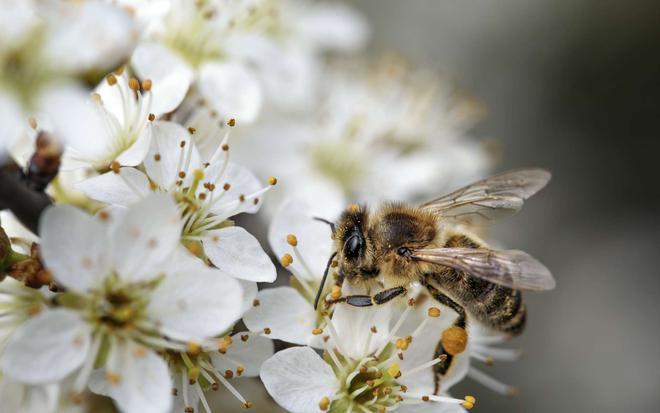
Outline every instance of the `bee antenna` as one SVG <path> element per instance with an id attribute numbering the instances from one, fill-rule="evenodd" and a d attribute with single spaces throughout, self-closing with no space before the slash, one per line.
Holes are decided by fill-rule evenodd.
<path id="1" fill-rule="evenodd" d="M 314 301 L 314 308 L 316 312 L 316 308 L 317 310 L 319 300 L 321 296 L 327 276 L 329 272 L 329 269 L 333 260 L 337 254 L 337 252 L 333 252 L 328 261 L 318 290 Z"/>
<path id="2" fill-rule="evenodd" d="M 332 222 L 323 218 L 317 217 L 313 217 L 313 219 L 327 224 L 330 226 L 333 234 L 335 233 L 335 224 Z"/>

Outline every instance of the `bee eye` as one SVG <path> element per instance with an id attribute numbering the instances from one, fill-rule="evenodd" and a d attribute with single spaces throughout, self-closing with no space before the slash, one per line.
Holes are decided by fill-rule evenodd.
<path id="1" fill-rule="evenodd" d="M 363 239 L 361 235 L 357 233 L 352 234 L 345 242 L 344 247 L 344 254 L 348 259 L 352 259 L 356 258 L 360 255 L 363 244 Z"/>

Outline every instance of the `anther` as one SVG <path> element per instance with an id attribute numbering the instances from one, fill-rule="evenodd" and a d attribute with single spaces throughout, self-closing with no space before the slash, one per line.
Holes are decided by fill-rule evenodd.
<path id="1" fill-rule="evenodd" d="M 115 174 L 119 174 L 120 169 L 120 165 L 119 162 L 115 161 L 114 161 L 110 164 L 110 168 Z"/>
<path id="2" fill-rule="evenodd" d="M 249 339 L 249 335 L 247 334 L 243 334 L 245 335 L 241 335 L 240 337 L 243 342 L 247 342 Z"/>
<path id="3" fill-rule="evenodd" d="M 237 366 L 236 372 L 237 376 L 241 376 L 245 370 L 245 368 L 241 366 L 239 366 L 238 368 Z"/>
<path id="4" fill-rule="evenodd" d="M 293 263 L 293 259 L 291 255 L 287 253 L 285 254 L 284 254 L 280 260 L 281 265 L 286 268 L 287 267 Z"/>
<path id="5" fill-rule="evenodd" d="M 260 305 L 260 301 L 258 299 L 254 299 L 252 303 L 253 306 L 256 307 Z"/>
<path id="6" fill-rule="evenodd" d="M 252 402 L 248 401 L 246 401 L 246 402 L 242 404 L 242 408 L 247 409 L 251 408 L 253 406 Z"/>
<path id="7" fill-rule="evenodd" d="M 188 127 L 188 131 L 192 136 L 196 131 L 197 130 L 193 127 Z"/>
<path id="8" fill-rule="evenodd" d="M 201 347 L 198 343 L 191 341 L 189 341 L 186 345 L 186 352 L 192 355 L 195 356 L 201 353 Z"/>
<path id="9" fill-rule="evenodd" d="M 192 407 L 187 407 L 184 409 L 184 413 L 194 413 L 194 408 Z"/>
<path id="10" fill-rule="evenodd" d="M 228 183 L 225 183 L 223 186 L 223 190 L 226 191 L 228 191 L 231 187 L 232 186 Z"/>
<path id="11" fill-rule="evenodd" d="M 427 402 L 430 400 L 429 396 L 425 395 L 421 397 L 422 401 Z"/>
<path id="12" fill-rule="evenodd" d="M 107 211 L 103 210 L 98 213 L 98 218 L 102 221 L 106 221 L 110 218 L 110 214 Z"/>
<path id="13" fill-rule="evenodd" d="M 429 317 L 433 317 L 434 318 L 439 317 L 441 312 L 439 308 L 435 307 L 430 307 L 427 313 Z"/>
<path id="14" fill-rule="evenodd" d="M 315 335 L 319 335 L 323 333 L 323 329 L 319 328 L 315 328 L 312 330 L 312 334 Z"/>
<path id="15" fill-rule="evenodd" d="M 254 198 L 253 201 L 253 205 L 257 205 L 259 201 L 259 198 Z"/>
<path id="16" fill-rule="evenodd" d="M 140 85 L 139 81 L 135 78 L 130 78 L 128 82 L 128 85 L 130 89 L 135 91 L 139 90 L 140 86 Z"/>
<path id="17" fill-rule="evenodd" d="M 155 154 L 154 155 L 154 160 L 156 161 L 160 161 L 161 159 L 161 154 L 157 153 Z"/>
<path id="18" fill-rule="evenodd" d="M 378 331 L 376 327 L 377 326 L 372 326 L 370 329 L 371 332 L 375 334 L 378 332 Z"/>
<path id="19" fill-rule="evenodd" d="M 414 306 L 416 302 L 414 298 L 410 298 L 407 303 L 409 307 L 410 306 Z"/>
<path id="20" fill-rule="evenodd" d="M 180 144 L 180 148 L 184 148 L 186 144 L 186 141 L 185 140 L 181 140 L 179 146 Z"/>
<path id="21" fill-rule="evenodd" d="M 151 113 L 148 116 L 149 121 L 154 121 L 156 117 L 155 118 L 155 114 Z"/>
<path id="22" fill-rule="evenodd" d="M 244 194 L 241 194 L 239 197 L 239 201 L 242 202 L 246 201 L 244 200 L 246 199 Z"/>
<path id="23" fill-rule="evenodd" d="M 236 122 L 235 118 L 231 118 L 227 121 L 227 125 L 231 127 L 234 127 L 236 123 Z"/>
<path id="24" fill-rule="evenodd" d="M 28 120 L 28 122 L 30 126 L 33 130 L 36 130 L 38 126 L 37 121 L 34 117 L 29 117 Z"/>
<path id="25" fill-rule="evenodd" d="M 223 151 L 227 152 L 229 149 L 229 145 L 225 143 L 225 145 L 224 143 L 221 147 Z"/>
<path id="26" fill-rule="evenodd" d="M 404 351 L 408 349 L 409 343 L 407 340 L 403 339 L 397 339 L 396 342 L 396 347 L 401 350 L 405 350 Z"/>
<path id="27" fill-rule="evenodd" d="M 227 379 L 232 379 L 234 375 L 233 371 L 228 369 L 228 370 L 225 371 L 224 376 Z"/>
<path id="28" fill-rule="evenodd" d="M 116 69 L 112 72 L 116 75 L 119 76 L 123 74 L 125 67 L 123 64 Z"/>
<path id="29" fill-rule="evenodd" d="M 215 391 L 219 390 L 220 386 L 219 383 L 215 382 L 214 381 L 211 385 L 211 389 L 214 391 Z"/>
<path id="30" fill-rule="evenodd" d="M 324 397 L 320 400 L 319 405 L 319 409 L 323 411 L 329 410 L 328 409 L 330 404 L 330 400 L 328 397 Z"/>
<path id="31" fill-rule="evenodd" d="M 296 247 L 298 243 L 297 238 L 294 234 L 288 234 L 286 238 L 288 244 L 294 247 Z"/>
<path id="32" fill-rule="evenodd" d="M 268 179 L 268 184 L 272 186 L 276 185 L 278 181 L 277 182 L 277 178 L 270 176 Z"/>
<path id="33" fill-rule="evenodd" d="M 142 83 L 142 89 L 145 91 L 150 91 L 152 87 L 152 81 L 149 79 L 145 79 Z"/>
<path id="34" fill-rule="evenodd" d="M 476 399 L 472 396 L 465 396 L 464 400 L 465 400 L 462 404 L 462 405 L 465 409 L 469 410 L 473 408 L 476 402 Z"/>
<path id="35" fill-rule="evenodd" d="M 401 384 L 400 389 L 402 393 L 406 393 L 408 389 L 408 387 L 404 385 L 402 385 Z"/>
<path id="36" fill-rule="evenodd" d="M 171 391 L 172 396 L 177 396 L 178 394 L 178 390 L 176 388 L 172 388 Z"/>
<path id="37" fill-rule="evenodd" d="M 107 83 L 111 86 L 113 86 L 117 83 L 117 79 L 114 74 L 109 74 L 106 78 Z"/>
<path id="38" fill-rule="evenodd" d="M 272 331 L 271 330 L 271 329 L 267 327 L 263 329 L 264 334 L 269 335 L 270 335 Z"/>

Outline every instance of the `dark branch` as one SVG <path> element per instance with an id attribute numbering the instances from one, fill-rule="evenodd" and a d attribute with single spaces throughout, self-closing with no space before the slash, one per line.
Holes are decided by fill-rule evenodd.
<path id="1" fill-rule="evenodd" d="M 51 205 L 51 201 L 45 193 L 28 188 L 20 170 L 12 170 L 0 169 L 0 209 L 8 209 L 29 229 L 36 234 L 38 231 L 38 225 L 41 214 L 45 208 Z"/>

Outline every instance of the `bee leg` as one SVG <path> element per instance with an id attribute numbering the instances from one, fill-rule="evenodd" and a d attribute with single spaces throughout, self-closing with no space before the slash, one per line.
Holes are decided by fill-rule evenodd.
<path id="1" fill-rule="evenodd" d="M 384 304 L 401 295 L 407 293 L 406 287 L 394 287 L 382 291 L 372 296 L 368 295 L 349 295 L 332 301 L 332 303 L 345 302 L 350 305 L 358 307 L 367 307 L 375 304 L 378 305 Z"/>
<path id="2" fill-rule="evenodd" d="M 444 360 L 434 366 L 435 376 L 435 385 L 434 394 L 439 394 L 441 378 L 446 375 L 450 368 L 454 357 L 464 351 L 467 345 L 468 336 L 466 330 L 466 313 L 464 308 L 430 284 L 423 282 L 430 294 L 440 303 L 454 310 L 458 315 L 452 326 L 443 331 L 441 338 L 436 347 L 435 354 L 436 358 L 444 358 Z"/>

